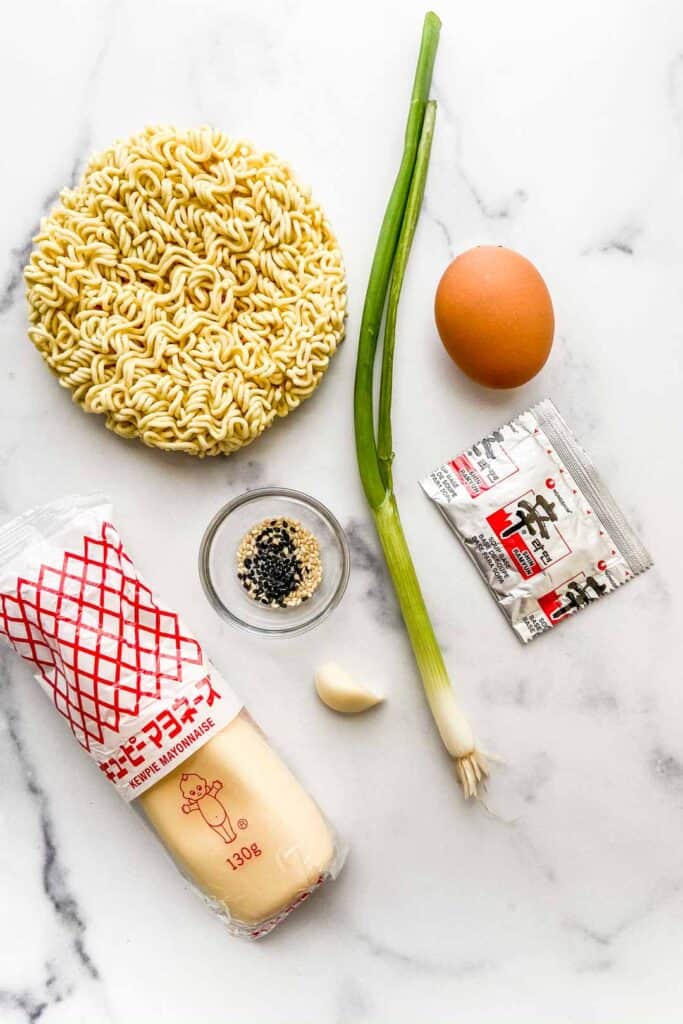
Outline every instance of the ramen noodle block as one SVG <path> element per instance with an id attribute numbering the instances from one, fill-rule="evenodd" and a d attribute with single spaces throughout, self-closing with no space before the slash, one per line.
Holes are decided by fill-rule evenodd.
<path id="1" fill-rule="evenodd" d="M 87 412 L 103 415 L 108 428 L 125 438 L 139 437 L 146 445 L 201 457 L 230 453 L 253 441 L 278 418 L 288 415 L 315 391 L 345 333 L 346 283 L 341 251 L 322 208 L 283 160 L 205 125 L 184 132 L 169 126 L 149 127 L 93 156 L 76 186 L 62 190 L 57 204 L 43 220 L 25 272 L 31 340 L 57 378 Z"/>
<path id="2" fill-rule="evenodd" d="M 0 633 L 33 668 L 37 680 L 86 752 L 126 801 L 131 803 L 155 830 L 175 862 L 234 933 L 255 938 L 266 934 L 325 881 L 336 876 L 343 863 L 344 852 L 319 808 L 268 743 L 224 678 L 207 659 L 201 646 L 176 613 L 164 605 L 140 577 L 112 523 L 110 506 L 100 496 L 66 499 L 27 513 L 0 529 Z"/>

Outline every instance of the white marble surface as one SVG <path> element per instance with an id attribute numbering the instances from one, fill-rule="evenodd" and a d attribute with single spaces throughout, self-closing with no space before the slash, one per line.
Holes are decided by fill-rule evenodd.
<path id="1" fill-rule="evenodd" d="M 342 878 L 262 944 L 243 944 L 224 933 L 75 745 L 22 665 L 4 653 L 0 678 L 0 1017 L 1 1023 L 219 1022 L 360 1024 L 428 1020 L 430 1024 L 680 1022 L 680 951 L 683 934 L 682 546 L 680 541 L 683 300 L 683 8 L 673 0 L 447 3 L 434 87 L 440 103 L 433 164 L 402 305 L 396 385 L 396 479 L 405 525 L 455 680 L 484 744 L 509 762 L 496 771 L 489 802 L 508 824 L 461 800 L 427 712 L 358 485 L 352 444 L 351 387 L 359 313 L 378 224 L 398 156 L 423 4 L 301 1 L 45 3 L 5 5 L 0 56 L 3 109 L 0 247 L 0 501 L 4 517 L 67 492 L 101 487 L 115 500 L 119 527 L 147 577 L 181 610 L 351 845 Z M 284 154 L 327 207 L 347 258 L 350 290 L 349 338 L 314 400 L 239 456 L 202 463 L 122 442 L 69 402 L 28 342 L 20 273 L 38 220 L 63 184 L 77 177 L 88 152 L 149 122 L 212 123 Z M 651 573 L 526 649 L 517 643 L 469 565 L 416 487 L 417 476 L 544 394 L 553 398 L 592 452 L 656 559 Z M 314 634 L 286 643 L 249 640 L 218 620 L 200 591 L 195 562 L 200 534 L 217 507 L 245 488 L 269 483 L 299 487 L 329 503 L 350 533 L 355 564 L 347 598 L 331 620 Z M 468 384 L 442 354 L 431 320 L 432 291 L 448 257 L 478 241 L 517 247 L 540 265 L 554 297 L 558 327 L 554 353 L 543 375 L 518 393 L 488 394 Z M 319 706 L 311 687 L 312 669 L 331 656 L 382 684 L 388 703 L 359 720 L 342 720 Z"/>

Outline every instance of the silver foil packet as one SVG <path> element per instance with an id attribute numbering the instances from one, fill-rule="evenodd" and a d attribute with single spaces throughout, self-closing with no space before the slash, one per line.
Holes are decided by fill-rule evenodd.
<path id="1" fill-rule="evenodd" d="M 652 560 L 607 489 L 593 463 L 551 401 L 546 399 L 443 465 L 420 482 L 423 489 L 437 507 L 470 556 L 515 632 L 525 643 L 622 585 L 651 566 Z"/>

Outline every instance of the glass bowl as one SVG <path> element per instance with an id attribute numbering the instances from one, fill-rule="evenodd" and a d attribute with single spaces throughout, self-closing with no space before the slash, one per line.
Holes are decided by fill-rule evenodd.
<path id="1" fill-rule="evenodd" d="M 202 539 L 199 556 L 199 573 L 204 590 L 210 602 L 221 616 L 236 626 L 253 633 L 272 636 L 292 636 L 301 634 L 323 621 L 340 601 L 345 591 L 349 576 L 350 560 L 347 542 L 339 522 L 325 506 L 310 496 L 298 491 L 281 488 L 263 488 L 246 492 L 223 507 L 211 521 Z M 274 608 L 260 604 L 248 596 L 237 575 L 237 551 L 244 535 L 258 522 L 283 516 L 298 521 L 318 539 L 322 568 L 321 582 L 308 600 L 295 607 Z"/>

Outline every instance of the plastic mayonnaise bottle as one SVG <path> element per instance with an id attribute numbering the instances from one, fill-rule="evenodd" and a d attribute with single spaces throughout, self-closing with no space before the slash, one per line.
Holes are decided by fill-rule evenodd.
<path id="1" fill-rule="evenodd" d="M 139 575 L 111 521 L 111 507 L 97 496 L 70 498 L 29 512 L 0 528 L 0 633 L 34 669 L 35 677 L 86 752 L 124 798 L 143 813 L 177 864 L 234 933 L 257 937 L 267 933 L 342 866 L 344 854 L 320 809 L 271 747 L 226 681 L 206 658 L 199 643 L 175 612 L 162 604 Z"/>

